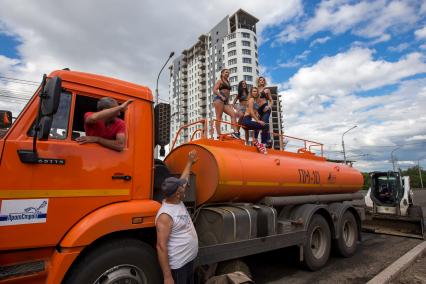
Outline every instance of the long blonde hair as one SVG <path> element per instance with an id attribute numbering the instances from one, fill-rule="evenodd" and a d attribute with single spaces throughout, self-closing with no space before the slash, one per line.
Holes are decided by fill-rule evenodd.
<path id="1" fill-rule="evenodd" d="M 258 87 L 254 86 L 253 86 L 250 91 L 250 93 L 249 98 L 253 98 L 255 101 L 259 96 L 259 92 Z M 257 91 L 257 95 L 255 98 L 253 95 L 253 90 L 256 90 Z"/>
<path id="2" fill-rule="evenodd" d="M 220 80 L 223 82 L 227 82 L 229 85 L 229 76 L 228 79 L 225 81 L 223 78 L 223 74 L 225 71 L 229 71 L 229 69 L 225 68 L 221 70 L 220 76 Z"/>
<path id="3" fill-rule="evenodd" d="M 264 86 L 261 86 L 264 87 L 268 84 L 267 83 L 265 77 L 260 76 L 260 77 L 257 78 L 257 82 L 256 83 L 257 87 L 260 87 L 259 85 L 260 79 L 263 79 L 264 81 Z"/>

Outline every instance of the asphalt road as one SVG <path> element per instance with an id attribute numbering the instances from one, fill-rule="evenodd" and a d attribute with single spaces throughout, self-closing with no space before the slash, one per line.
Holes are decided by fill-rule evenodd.
<path id="1" fill-rule="evenodd" d="M 363 240 L 359 244 L 357 253 L 352 258 L 344 258 L 332 255 L 326 267 L 319 271 L 313 272 L 304 270 L 297 261 L 298 257 L 298 250 L 291 248 L 285 249 L 253 256 L 247 257 L 246 261 L 250 268 L 254 279 L 256 283 L 361 283 L 365 283 L 408 251 L 421 242 L 421 240 L 401 237 L 363 233 Z M 414 200 L 415 204 L 422 206 L 425 215 L 426 209 L 426 190 L 414 191 Z"/>

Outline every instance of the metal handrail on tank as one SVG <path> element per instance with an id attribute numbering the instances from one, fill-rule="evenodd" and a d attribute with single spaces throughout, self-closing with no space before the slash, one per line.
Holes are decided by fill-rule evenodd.
<path id="1" fill-rule="evenodd" d="M 212 119 L 211 122 L 211 127 L 213 128 L 215 124 L 215 122 L 218 122 L 226 124 L 233 126 L 242 127 L 240 128 L 247 129 L 245 126 L 230 122 L 220 120 L 216 119 Z M 229 135 L 232 133 L 224 133 L 226 134 L 221 134 L 224 135 Z"/>
<path id="2" fill-rule="evenodd" d="M 171 150 L 174 149 L 177 139 L 183 129 L 186 129 L 191 126 L 198 124 L 202 124 L 203 128 L 194 131 L 191 136 L 190 141 L 193 141 L 196 133 L 200 132 L 203 133 L 203 138 L 210 139 L 208 131 L 209 127 L 209 121 L 206 119 L 202 119 L 192 123 L 181 126 L 177 132 L 171 148 Z M 304 144 L 304 151 L 309 151 L 310 153 L 312 147 L 321 147 L 321 157 L 323 157 L 323 144 L 318 142 L 300 138 L 292 136 L 276 133 L 272 132 L 271 135 L 280 137 L 281 139 L 288 138 L 295 140 L 302 141 Z M 213 128 L 216 122 L 227 124 L 233 126 L 237 126 L 247 130 L 245 126 L 229 122 L 216 119 L 212 119 L 210 122 L 211 124 L 210 126 L 214 132 Z M 231 133 L 226 133 L 223 135 L 228 135 Z M 284 151 L 284 148 L 280 148 L 280 150 Z M 254 140 L 254 133 L 252 137 Z M 310 143 L 310 145 L 307 144 Z"/>
<path id="3" fill-rule="evenodd" d="M 171 149 L 172 150 L 174 149 L 177 139 L 179 136 L 182 130 L 186 129 L 191 126 L 198 124 L 202 124 L 204 132 L 203 130 L 204 135 L 206 135 L 206 133 L 205 129 L 209 129 L 207 127 L 207 121 L 206 119 L 202 119 L 197 121 L 196 121 L 192 123 L 184 125 L 180 127 L 175 135 L 175 136 Z M 191 142 L 193 137 L 193 135 L 191 138 Z"/>
<path id="4" fill-rule="evenodd" d="M 295 140 L 302 141 L 304 144 L 304 148 L 301 148 L 310 152 L 311 151 L 311 147 L 320 147 L 321 149 L 321 155 L 323 158 L 323 144 L 318 142 L 300 138 L 292 136 L 276 133 L 273 132 L 272 135 L 280 137 L 281 139 L 286 138 L 294 139 Z M 311 145 L 309 145 L 309 149 L 307 143 L 311 143 Z M 279 150 L 285 150 L 283 149 L 279 148 L 281 149 Z"/>

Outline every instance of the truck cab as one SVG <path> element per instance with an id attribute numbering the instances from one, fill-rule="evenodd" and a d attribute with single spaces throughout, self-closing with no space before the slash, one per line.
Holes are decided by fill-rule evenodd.
<path id="1" fill-rule="evenodd" d="M 43 284 L 48 270 L 48 283 L 59 283 L 69 266 L 86 247 L 103 237 L 121 232 L 135 231 L 154 227 L 154 217 L 161 204 L 152 200 L 154 135 L 154 113 L 152 92 L 146 87 L 102 76 L 64 70 L 50 73 L 12 125 L 3 117 L 12 118 L 8 112 L 3 112 L 0 142 L 0 198 L 1 202 L 0 221 L 0 264 L 4 271 L 0 279 L 21 279 L 22 283 L 37 283 L 36 278 Z M 84 134 L 84 113 L 96 111 L 96 101 L 102 97 L 111 97 L 121 103 L 129 99 L 135 100 L 121 116 L 126 125 L 126 144 L 123 151 L 118 152 L 94 143 L 81 145 L 74 140 Z"/>

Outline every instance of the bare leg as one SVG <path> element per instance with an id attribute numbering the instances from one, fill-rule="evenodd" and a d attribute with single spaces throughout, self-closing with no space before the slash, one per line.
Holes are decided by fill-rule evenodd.
<path id="1" fill-rule="evenodd" d="M 231 121 L 233 125 L 232 126 L 233 130 L 238 133 L 239 131 L 238 127 L 236 125 L 236 116 L 235 112 L 231 106 L 229 105 L 225 105 L 224 108 L 223 112 L 224 112 L 230 116 L 231 117 Z"/>
<path id="2" fill-rule="evenodd" d="M 218 100 L 215 100 L 214 103 L 215 110 L 216 116 L 216 120 L 215 125 L 218 138 L 221 134 L 221 130 L 220 128 L 221 124 L 220 120 L 222 119 L 222 115 L 224 110 L 224 103 Z"/>
<path id="3" fill-rule="evenodd" d="M 244 113 L 240 111 L 237 112 L 238 125 L 237 127 L 239 133 L 241 123 L 244 115 Z"/>

